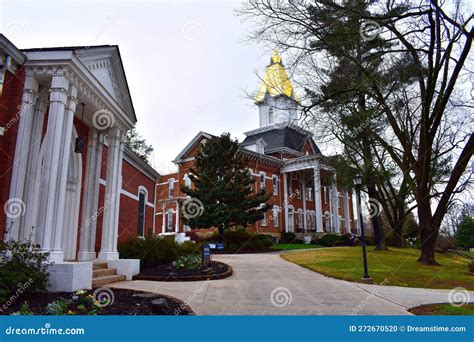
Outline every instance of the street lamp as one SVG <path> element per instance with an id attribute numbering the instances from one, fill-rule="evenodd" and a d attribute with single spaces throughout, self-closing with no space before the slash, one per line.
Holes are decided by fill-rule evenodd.
<path id="1" fill-rule="evenodd" d="M 353 182 L 355 187 L 357 204 L 358 219 L 360 223 L 361 233 L 362 247 L 363 255 L 364 275 L 362 279 L 368 281 L 372 281 L 368 273 L 367 259 L 366 248 L 366 243 L 365 239 L 363 219 L 361 207 L 361 197 L 360 193 L 362 184 L 362 174 L 356 174 L 353 178 Z"/>

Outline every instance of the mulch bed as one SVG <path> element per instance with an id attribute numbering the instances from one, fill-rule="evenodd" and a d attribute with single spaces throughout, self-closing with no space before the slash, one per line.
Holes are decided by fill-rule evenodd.
<path id="1" fill-rule="evenodd" d="M 194 269 L 188 269 L 184 268 L 180 269 L 175 269 L 171 263 L 143 269 L 139 274 L 133 277 L 133 280 L 143 280 L 166 281 L 190 281 L 213 280 L 226 278 L 232 275 L 232 268 L 228 265 L 222 262 L 212 261 L 209 267 Z"/>
<path id="2" fill-rule="evenodd" d="M 113 288 L 114 300 L 112 304 L 98 309 L 97 314 L 100 315 L 194 315 L 193 311 L 181 301 L 175 298 L 165 295 L 148 293 L 122 289 L 117 289 Z M 59 292 L 57 293 L 41 293 L 27 294 L 23 295 L 12 303 L 6 310 L 0 312 L 0 314 L 8 315 L 19 312 L 24 301 L 28 302 L 30 310 L 37 315 L 45 315 L 47 304 L 60 299 L 70 299 L 74 292 Z M 157 299 L 161 300 L 161 306 L 152 308 L 151 302 Z M 94 291 L 87 291 L 92 295 Z"/>

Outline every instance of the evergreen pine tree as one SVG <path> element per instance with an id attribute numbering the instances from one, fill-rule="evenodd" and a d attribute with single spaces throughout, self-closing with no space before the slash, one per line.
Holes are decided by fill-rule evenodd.
<path id="1" fill-rule="evenodd" d="M 206 228 L 217 227 L 222 240 L 224 231 L 230 227 L 237 226 L 246 226 L 264 218 L 264 213 L 271 208 L 266 203 L 270 196 L 263 189 L 255 193 L 254 180 L 247 169 L 247 161 L 245 157 L 239 150 L 238 141 L 232 140 L 229 133 L 225 133 L 220 136 L 210 138 L 201 148 L 196 157 L 195 169 L 191 169 L 190 178 L 195 187 L 182 187 L 182 191 L 193 199 L 199 200 L 202 204 L 202 209 L 196 217 L 184 218 L 187 225 L 193 228 Z"/>

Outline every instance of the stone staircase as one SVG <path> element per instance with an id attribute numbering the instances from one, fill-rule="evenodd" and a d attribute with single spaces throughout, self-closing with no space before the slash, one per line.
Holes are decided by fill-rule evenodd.
<path id="1" fill-rule="evenodd" d="M 92 287 L 95 288 L 103 286 L 111 283 L 123 281 L 126 279 L 125 275 L 118 275 L 116 269 L 112 268 L 108 268 L 107 262 L 94 262 L 93 264 Z"/>

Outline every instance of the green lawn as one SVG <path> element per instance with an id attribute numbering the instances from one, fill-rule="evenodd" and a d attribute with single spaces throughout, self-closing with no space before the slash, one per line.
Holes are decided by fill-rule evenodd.
<path id="1" fill-rule="evenodd" d="M 373 251 L 373 247 L 368 247 L 368 262 L 369 274 L 377 284 L 382 282 L 386 285 L 429 288 L 450 289 L 456 287 L 463 287 L 469 290 L 474 290 L 474 277 L 467 274 L 467 265 L 469 261 L 465 258 L 450 254 L 437 254 L 436 259 L 442 266 L 423 266 L 416 261 L 419 255 L 419 250 L 404 248 L 403 249 L 390 247 L 389 251 Z M 363 274 L 362 254 L 361 247 L 337 247 L 310 251 L 304 251 L 280 255 L 284 259 L 309 269 L 331 277 L 352 281 L 360 282 Z"/>
<path id="2" fill-rule="evenodd" d="M 453 306 L 449 304 L 433 304 L 429 305 L 425 305 L 413 308 L 408 311 L 416 315 L 474 315 L 474 304 L 468 304 L 458 307 Z"/>
<path id="3" fill-rule="evenodd" d="M 306 244 L 294 244 L 282 243 L 281 243 L 271 246 L 271 248 L 280 251 L 291 250 L 308 249 L 315 248 L 319 248 L 322 247 L 318 245 Z"/>

